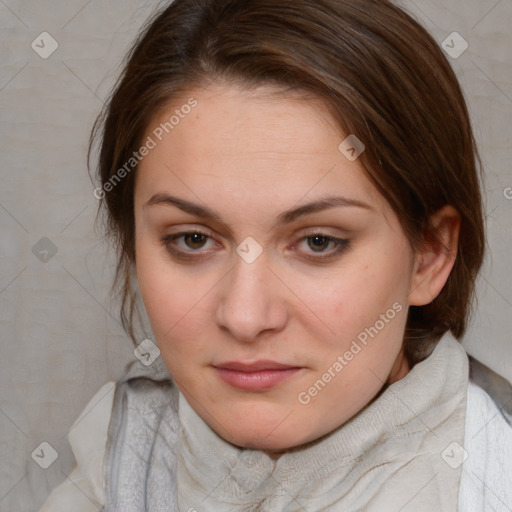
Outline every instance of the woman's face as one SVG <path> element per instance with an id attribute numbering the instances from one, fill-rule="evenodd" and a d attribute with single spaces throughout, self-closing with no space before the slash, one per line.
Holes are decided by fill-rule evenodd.
<path id="1" fill-rule="evenodd" d="M 401 349 L 416 259 L 394 213 L 367 178 L 355 152 L 338 149 L 348 134 L 341 136 L 322 103 L 276 93 L 269 86 L 249 91 L 218 84 L 196 90 L 157 115 L 145 134 L 156 144 L 142 160 L 137 171 L 135 194 L 136 245 L 136 268 L 140 291 L 163 360 L 179 388 L 199 416 L 224 439 L 238 446 L 277 451 L 309 442 L 331 432 L 364 408 L 383 388 L 409 372 Z"/>

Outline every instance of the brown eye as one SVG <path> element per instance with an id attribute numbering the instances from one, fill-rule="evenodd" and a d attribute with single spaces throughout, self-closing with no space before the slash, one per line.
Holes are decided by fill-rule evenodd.
<path id="1" fill-rule="evenodd" d="M 183 234 L 184 241 L 187 246 L 192 249 L 201 249 L 205 244 L 208 237 L 200 233 L 189 233 L 184 235 Z"/>
<path id="2" fill-rule="evenodd" d="M 316 235 L 307 237 L 308 241 L 308 246 L 316 252 L 321 252 L 328 247 L 332 240 L 328 237 L 321 235 Z"/>
<path id="3" fill-rule="evenodd" d="M 209 241 L 215 246 L 219 245 L 207 234 L 200 232 L 192 231 L 194 232 L 184 232 L 173 235 L 167 235 L 161 239 L 161 243 L 172 256 L 182 261 L 196 259 L 207 256 L 207 252 L 211 252 L 202 249 L 208 246 Z"/>
<path id="4" fill-rule="evenodd" d="M 319 233 L 315 233 L 315 234 L 307 236 L 301 239 L 303 241 L 307 241 L 307 250 L 301 251 L 304 252 L 303 258 L 317 262 L 326 261 L 330 259 L 333 259 L 345 252 L 350 246 L 350 240 L 342 239 Z M 328 250 L 330 246 L 332 249 Z"/>

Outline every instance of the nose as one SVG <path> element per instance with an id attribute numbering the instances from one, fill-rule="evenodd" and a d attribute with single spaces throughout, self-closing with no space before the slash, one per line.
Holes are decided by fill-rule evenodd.
<path id="1" fill-rule="evenodd" d="M 260 339 L 264 335 L 282 330 L 286 324 L 288 312 L 286 298 L 286 288 L 276 276 L 268 265 L 267 261 L 262 254 L 255 262 L 248 263 L 238 256 L 234 267 L 222 282 L 220 295 L 217 310 L 217 322 L 221 329 L 227 330 L 235 340 L 246 342 L 254 342 Z"/>

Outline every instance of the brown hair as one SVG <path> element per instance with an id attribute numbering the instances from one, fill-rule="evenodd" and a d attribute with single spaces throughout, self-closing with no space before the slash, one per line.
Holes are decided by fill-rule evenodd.
<path id="1" fill-rule="evenodd" d="M 447 203 L 458 210 L 462 218 L 457 257 L 452 271 L 440 295 L 429 305 L 409 308 L 404 344 L 411 366 L 420 360 L 448 329 L 458 339 L 465 331 L 474 293 L 475 280 L 483 259 L 485 239 L 479 171 L 481 166 L 464 97 L 455 74 L 442 51 L 426 30 L 404 11 L 386 0 L 176 0 L 149 19 L 126 58 L 124 70 L 91 133 L 88 162 L 95 140 L 101 139 L 98 175 L 103 188 L 139 147 L 151 118 L 179 93 L 215 80 L 224 80 L 247 88 L 264 84 L 275 84 L 294 90 L 312 93 L 326 103 L 344 135 L 354 134 L 367 146 L 360 159 L 368 175 L 396 213 L 412 247 L 417 248 L 425 238 L 436 238 L 428 218 Z M 118 256 L 114 285 L 121 293 L 121 317 L 124 328 L 134 341 L 133 317 L 137 299 L 134 290 L 134 170 L 102 196 L 99 207 L 106 215 L 106 232 L 115 243 Z"/>

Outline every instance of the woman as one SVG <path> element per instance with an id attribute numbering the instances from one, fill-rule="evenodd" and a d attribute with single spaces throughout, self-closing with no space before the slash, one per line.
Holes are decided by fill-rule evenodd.
<path id="1" fill-rule="evenodd" d="M 146 372 L 138 362 L 119 383 L 107 383 L 79 418 L 69 436 L 77 458 L 77 469 L 48 499 L 42 510 L 167 511 L 442 511 L 507 510 L 512 509 L 512 389 L 509 383 L 467 355 L 461 345 L 485 243 L 477 152 L 466 105 L 454 73 L 434 39 L 402 10 L 383 0 L 176 0 L 150 20 L 128 57 L 126 67 L 93 133 L 101 136 L 98 196 L 107 216 L 107 226 L 120 254 L 116 280 L 123 292 L 122 319 L 135 344 L 140 344 L 133 325 L 138 287 L 157 347 L 146 339 L 136 351 L 147 368 L 159 353 L 166 368 Z"/>

